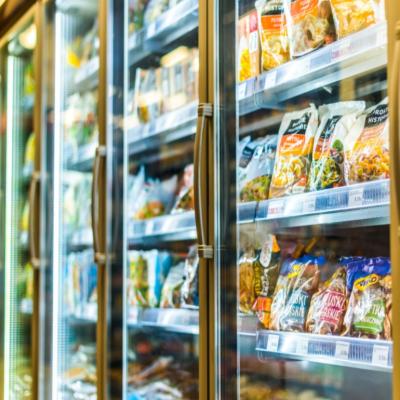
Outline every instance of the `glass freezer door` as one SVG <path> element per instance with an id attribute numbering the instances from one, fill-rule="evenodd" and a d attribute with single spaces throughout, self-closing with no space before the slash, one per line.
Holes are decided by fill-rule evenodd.
<path id="1" fill-rule="evenodd" d="M 33 12 L 29 12 L 10 32 L 5 35 L 0 44 L 0 66 L 1 92 L 0 96 L 2 165 L 1 178 L 3 233 L 2 264 L 2 324 L 3 328 L 2 337 L 2 396 L 6 399 L 30 399 L 33 395 L 32 390 L 33 370 L 32 357 L 33 335 L 32 337 L 33 272 L 28 236 L 30 225 L 30 203 L 29 189 L 34 169 L 36 136 L 34 130 L 34 98 L 35 90 L 34 57 L 36 45 L 36 27 L 34 23 Z"/>
<path id="2" fill-rule="evenodd" d="M 221 378 L 219 387 L 221 398 L 262 399 L 392 399 L 393 344 L 392 339 L 392 266 L 390 248 L 390 181 L 389 110 L 387 64 L 387 27 L 384 1 L 236 0 L 218 2 L 217 77 L 221 85 L 216 89 L 219 133 L 216 155 L 220 185 L 216 197 L 219 204 L 219 287 Z"/>

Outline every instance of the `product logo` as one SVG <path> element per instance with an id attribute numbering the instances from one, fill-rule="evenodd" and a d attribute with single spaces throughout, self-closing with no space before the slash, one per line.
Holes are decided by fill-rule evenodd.
<path id="1" fill-rule="evenodd" d="M 291 272 L 288 274 L 288 278 L 293 278 L 297 276 L 298 276 L 302 269 L 302 265 L 300 264 L 294 264 L 291 269 Z"/>
<path id="2" fill-rule="evenodd" d="M 365 277 L 357 279 L 354 284 L 355 288 L 358 290 L 363 291 L 369 287 L 379 282 L 379 276 L 375 274 L 372 274 Z"/>

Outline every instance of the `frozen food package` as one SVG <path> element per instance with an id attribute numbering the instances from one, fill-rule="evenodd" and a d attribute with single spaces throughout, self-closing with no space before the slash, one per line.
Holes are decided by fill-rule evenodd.
<path id="1" fill-rule="evenodd" d="M 253 247 L 249 246 L 244 251 L 239 260 L 239 308 L 242 313 L 251 313 L 251 311 L 255 301 L 254 273 L 255 251 Z"/>
<path id="2" fill-rule="evenodd" d="M 193 179 L 194 169 L 193 164 L 189 164 L 189 165 L 185 167 L 182 177 L 179 184 L 178 195 L 176 199 L 173 207 L 171 213 L 175 213 L 192 210 L 194 209 L 194 196 Z"/>
<path id="3" fill-rule="evenodd" d="M 147 25 L 153 22 L 159 17 L 161 16 L 164 11 L 166 11 L 169 5 L 169 1 L 167 0 L 149 0 L 145 9 L 144 14 L 144 25 Z"/>
<path id="4" fill-rule="evenodd" d="M 347 288 L 351 293 L 347 310 L 344 320 L 344 334 L 356 337 L 360 337 L 378 339 L 391 339 L 391 320 L 392 288 L 391 265 L 389 258 L 381 257 L 352 262 L 349 265 L 347 271 Z"/>
<path id="5" fill-rule="evenodd" d="M 262 67 L 264 71 L 267 71 L 277 67 L 285 63 L 290 60 L 289 44 L 287 28 L 287 23 L 285 15 L 283 0 L 257 0 L 255 4 L 258 15 L 258 27 L 260 35 Z"/>
<path id="6" fill-rule="evenodd" d="M 238 177 L 239 185 L 246 180 L 246 176 L 247 176 L 250 164 L 254 154 L 257 147 L 262 146 L 265 141 L 265 138 L 258 138 L 252 141 L 250 137 L 246 137 L 239 142 L 238 151 L 237 157 L 239 161 L 238 164 L 238 174 L 237 172 Z"/>
<path id="7" fill-rule="evenodd" d="M 307 332 L 318 334 L 330 334 L 339 335 L 342 331 L 343 321 L 347 306 L 348 293 L 346 287 L 346 268 L 341 265 L 327 281 L 323 283 L 319 290 L 312 296 L 310 307 L 307 318 L 306 327 Z"/>
<path id="8" fill-rule="evenodd" d="M 254 288 L 256 298 L 253 309 L 256 313 L 259 320 L 264 327 L 268 328 L 270 323 L 270 319 L 272 298 L 279 275 L 280 259 L 280 249 L 276 237 L 273 235 L 268 235 L 258 255 L 254 264 Z"/>
<path id="9" fill-rule="evenodd" d="M 287 22 L 291 57 L 294 58 L 304 55 L 318 48 L 335 40 L 335 31 L 330 1 L 328 0 L 284 0 L 284 5 Z"/>
<path id="10" fill-rule="evenodd" d="M 337 34 L 338 38 L 342 38 L 352 33 L 359 31 L 384 19 L 384 14 L 382 0 L 330 0 Z"/>
<path id="11" fill-rule="evenodd" d="M 274 198 L 292 194 L 302 193 L 306 190 L 314 139 L 318 125 L 318 113 L 314 104 L 309 107 L 300 111 L 291 112 L 284 115 L 279 131 L 278 141 L 273 174 L 272 177 L 269 197 Z"/>
<path id="12" fill-rule="evenodd" d="M 324 257 L 318 257 L 310 255 L 303 255 L 302 257 L 289 263 L 286 263 L 282 273 L 287 275 L 288 282 L 286 291 L 287 295 L 283 311 L 282 311 L 279 322 L 280 329 L 284 331 L 296 331 L 301 332 L 305 331 L 305 325 L 311 299 L 316 290 L 318 289 L 320 273 L 320 269 L 326 262 Z"/>
<path id="13" fill-rule="evenodd" d="M 198 306 L 199 304 L 198 292 L 199 288 L 199 278 L 198 274 L 199 262 L 199 258 L 196 246 L 192 246 L 189 250 L 188 256 L 185 261 L 185 273 L 184 280 L 181 293 L 182 297 L 182 306 Z"/>
<path id="14" fill-rule="evenodd" d="M 345 142 L 345 176 L 347 184 L 351 184 L 389 178 L 389 166 L 390 162 L 389 155 L 389 120 L 388 99 L 386 98 L 379 104 L 368 109 L 358 117 L 350 132 L 347 136 Z"/>
<path id="15" fill-rule="evenodd" d="M 132 305 L 142 307 L 148 307 L 148 292 L 149 288 L 148 271 L 148 262 L 143 252 L 137 251 L 131 251 L 129 255 L 130 261 L 130 277 L 132 292 L 132 296 L 131 301 Z"/>
<path id="16" fill-rule="evenodd" d="M 179 263 L 171 267 L 168 274 L 163 287 L 161 297 L 160 307 L 165 308 L 179 308 L 181 305 L 181 293 L 182 287 L 184 283 L 185 277 L 185 262 L 179 262 Z"/>
<path id="17" fill-rule="evenodd" d="M 242 202 L 259 201 L 268 199 L 271 180 L 274 164 L 276 151 L 277 135 L 268 137 L 257 146 L 254 151 L 251 159 L 246 168 L 246 173 L 241 177 L 243 178 L 240 182 L 240 198 Z"/>
<path id="18" fill-rule="evenodd" d="M 239 49 L 238 53 L 239 57 L 239 81 L 247 80 L 260 74 L 260 49 L 258 29 L 258 16 L 256 10 L 252 10 L 240 18 L 239 23 Z"/>
<path id="19" fill-rule="evenodd" d="M 365 108 L 365 103 L 361 101 L 355 101 L 351 102 L 342 102 L 321 106 L 319 110 L 320 124 L 315 138 L 311 165 L 308 183 L 308 187 L 310 191 L 321 190 L 329 188 L 342 186 L 345 184 L 344 173 L 344 142 L 347 135 L 352 128 L 358 116 Z"/>

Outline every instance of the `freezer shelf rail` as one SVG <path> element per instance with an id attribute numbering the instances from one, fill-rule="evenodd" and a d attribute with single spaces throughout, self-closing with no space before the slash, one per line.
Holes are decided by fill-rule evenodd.
<path id="1" fill-rule="evenodd" d="M 380 23 L 337 41 L 308 55 L 286 63 L 279 67 L 253 78 L 240 83 L 237 87 L 237 97 L 239 101 L 239 114 L 244 115 L 263 108 L 275 108 L 284 101 L 359 74 L 385 67 L 387 63 L 386 45 L 387 41 L 387 28 L 386 23 Z"/>
<path id="2" fill-rule="evenodd" d="M 260 360 L 265 361 L 274 357 L 306 361 L 372 370 L 391 372 L 392 368 L 392 342 L 382 340 L 362 339 L 349 337 L 321 335 L 292 332 L 281 332 L 262 330 L 258 330 L 256 340 L 256 348 L 257 354 Z"/>

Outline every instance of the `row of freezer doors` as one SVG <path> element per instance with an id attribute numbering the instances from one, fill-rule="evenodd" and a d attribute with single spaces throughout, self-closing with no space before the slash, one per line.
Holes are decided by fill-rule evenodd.
<path id="1" fill-rule="evenodd" d="M 0 40 L 0 208 L 1 216 L 0 281 L 1 399 L 90 399 L 166 400 L 185 399 L 301 400 L 396 399 L 396 385 L 392 385 L 397 292 L 396 273 L 398 142 L 398 67 L 400 47 L 394 45 L 393 20 L 400 13 L 394 1 L 387 4 L 382 0 L 251 0 L 224 1 L 171 0 L 81 1 L 41 2 L 31 8 Z M 387 78 L 388 53 L 393 72 Z"/>

